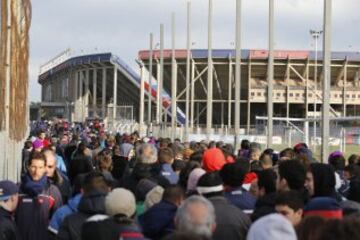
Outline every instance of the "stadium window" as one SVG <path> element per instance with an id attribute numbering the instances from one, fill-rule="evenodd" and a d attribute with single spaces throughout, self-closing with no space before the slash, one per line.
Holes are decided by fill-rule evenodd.
<path id="1" fill-rule="evenodd" d="M 360 94 L 359 93 L 358 98 L 360 98 Z"/>
<path id="2" fill-rule="evenodd" d="M 281 97 L 281 93 L 277 93 L 277 97 Z"/>
<path id="3" fill-rule="evenodd" d="M 300 94 L 298 93 L 296 93 L 296 97 L 300 97 Z"/>
<path id="4" fill-rule="evenodd" d="M 342 98 L 343 96 L 343 94 L 340 94 L 339 97 Z"/>
<path id="5" fill-rule="evenodd" d="M 255 93 L 253 92 L 251 92 L 251 96 L 255 96 Z"/>
<path id="6" fill-rule="evenodd" d="M 289 96 L 292 97 L 293 97 L 293 93 L 290 93 Z"/>
<path id="7" fill-rule="evenodd" d="M 258 96 L 260 97 L 261 96 L 261 92 L 258 92 L 257 95 Z"/>
<path id="8" fill-rule="evenodd" d="M 348 94 L 346 94 L 346 98 L 350 98 L 350 95 Z"/>
<path id="9" fill-rule="evenodd" d="M 286 93 L 283 93 L 283 96 L 286 97 Z"/>
<path id="10" fill-rule="evenodd" d="M 311 98 L 313 96 L 310 92 L 309 97 Z"/>
<path id="11" fill-rule="evenodd" d="M 353 93 L 352 98 L 356 98 L 356 94 L 354 94 Z"/>
<path id="12" fill-rule="evenodd" d="M 338 94 L 334 94 L 334 98 L 338 98 Z"/>
<path id="13" fill-rule="evenodd" d="M 305 93 L 304 94 L 303 92 L 302 97 L 305 97 Z"/>

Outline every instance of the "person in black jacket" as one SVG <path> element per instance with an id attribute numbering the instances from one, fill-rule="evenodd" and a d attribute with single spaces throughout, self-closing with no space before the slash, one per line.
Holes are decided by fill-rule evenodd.
<path id="1" fill-rule="evenodd" d="M 1 181 L 0 184 L 0 240 L 20 240 L 20 235 L 18 231 L 14 220 L 11 214 L 16 210 L 18 202 L 18 192 L 19 190 L 15 183 L 8 181 Z"/>
<path id="2" fill-rule="evenodd" d="M 78 206 L 78 212 L 68 216 L 65 218 L 60 227 L 59 231 L 57 235 L 57 239 L 62 240 L 81 240 L 81 230 L 82 226 L 86 221 L 90 217 L 97 214 L 105 214 L 105 198 L 110 189 L 107 184 L 106 180 L 103 175 L 99 172 L 90 172 L 85 178 L 83 184 L 83 195 Z"/>
<path id="3" fill-rule="evenodd" d="M 85 143 L 80 143 L 76 151 L 75 153 L 74 151 L 73 157 L 70 161 L 69 168 L 69 177 L 71 182 L 73 183 L 77 175 L 91 172 L 94 168 L 93 164 L 92 163 L 92 159 L 89 152 L 90 150 L 86 147 Z"/>

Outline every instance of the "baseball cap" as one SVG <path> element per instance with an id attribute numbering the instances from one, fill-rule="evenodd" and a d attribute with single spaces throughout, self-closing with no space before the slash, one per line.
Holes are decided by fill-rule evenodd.
<path id="1" fill-rule="evenodd" d="M 18 193 L 19 191 L 19 190 L 18 186 L 14 183 L 10 181 L 6 180 L 2 181 L 0 181 L 0 201 L 4 201 L 8 200 L 11 196 Z"/>

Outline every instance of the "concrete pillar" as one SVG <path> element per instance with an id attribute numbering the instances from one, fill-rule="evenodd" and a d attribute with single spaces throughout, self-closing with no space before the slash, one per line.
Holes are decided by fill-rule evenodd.
<path id="1" fill-rule="evenodd" d="M 176 33 L 175 24 L 175 13 L 172 13 L 172 58 L 171 85 L 171 110 L 172 108 L 171 115 L 171 137 L 172 141 L 174 141 L 176 133 L 177 111 L 176 112 L 177 104 L 177 68 L 175 46 L 175 37 Z"/>
<path id="2" fill-rule="evenodd" d="M 232 57 L 230 54 L 229 58 L 228 75 L 228 127 L 229 131 L 231 129 L 232 119 L 232 84 L 233 74 L 232 59 L 231 61 Z"/>
<path id="3" fill-rule="evenodd" d="M 212 130 L 213 100 L 213 72 L 212 51 L 212 25 L 213 5 L 213 0 L 209 0 L 209 5 L 208 26 L 208 66 L 207 93 L 208 91 L 207 100 L 207 116 L 206 127 L 207 139 L 210 140 L 210 138 Z"/>
<path id="4" fill-rule="evenodd" d="M 93 101 L 92 103 L 93 107 L 92 107 L 93 109 L 94 117 L 97 117 L 97 71 L 96 67 L 93 71 Z"/>
<path id="5" fill-rule="evenodd" d="M 191 113 L 190 122 L 190 126 L 193 132 L 194 130 L 194 124 L 195 108 L 195 104 L 194 100 L 195 94 L 195 85 L 194 81 L 195 75 L 195 62 L 196 61 L 192 60 L 191 69 L 191 94 L 190 107 Z"/>
<path id="6" fill-rule="evenodd" d="M 118 78 L 118 72 L 116 67 L 114 67 L 114 70 L 113 89 L 114 87 L 113 92 L 113 121 L 114 119 L 114 122 L 117 117 L 117 94 Z"/>
<path id="7" fill-rule="evenodd" d="M 141 78 L 140 87 L 140 99 L 139 116 L 139 133 L 141 137 L 143 133 L 142 131 L 144 123 L 144 113 L 145 107 L 144 109 L 145 102 L 144 104 L 145 92 L 144 86 L 145 84 L 145 73 L 144 68 L 145 68 L 141 63 L 140 70 L 140 80 Z"/>
<path id="8" fill-rule="evenodd" d="M 102 117 L 104 120 L 107 116 L 106 111 L 107 106 L 106 103 L 106 85 L 107 79 L 106 68 L 103 68 L 102 71 Z"/>

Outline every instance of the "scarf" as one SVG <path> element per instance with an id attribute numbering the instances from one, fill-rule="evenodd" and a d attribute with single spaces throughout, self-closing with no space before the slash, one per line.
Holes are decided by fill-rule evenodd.
<path id="1" fill-rule="evenodd" d="M 43 192 L 46 186 L 47 182 L 47 178 L 45 175 L 38 181 L 34 181 L 29 174 L 28 174 L 24 176 L 22 180 L 21 191 L 27 194 L 32 197 L 36 197 L 37 196 Z"/>

